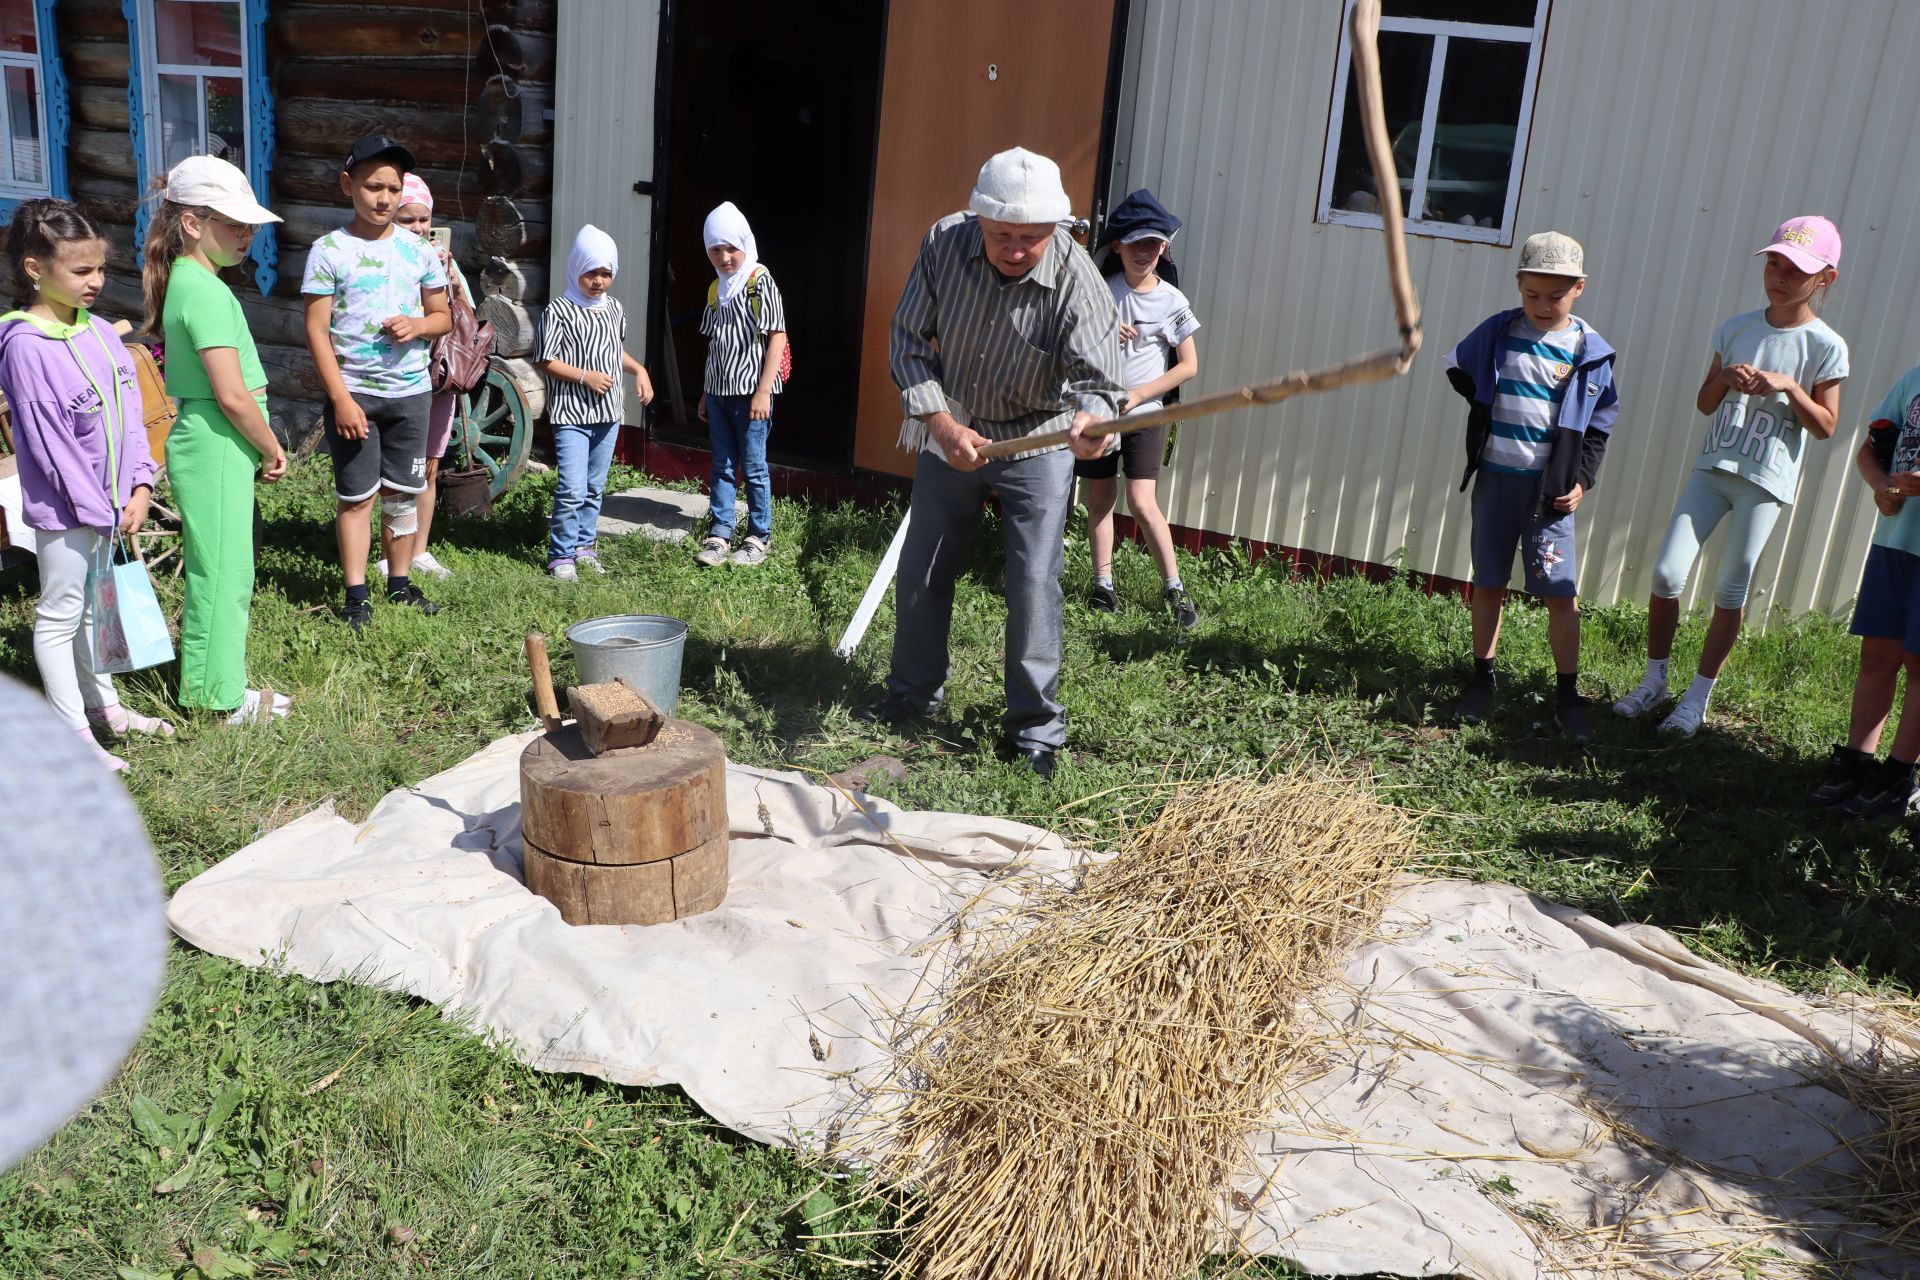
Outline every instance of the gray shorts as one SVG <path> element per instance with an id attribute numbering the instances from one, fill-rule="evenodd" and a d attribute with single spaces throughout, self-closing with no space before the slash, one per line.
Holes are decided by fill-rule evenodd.
<path id="1" fill-rule="evenodd" d="M 1525 592 L 1542 597 L 1572 597 L 1577 595 L 1575 513 L 1556 513 L 1550 518 L 1540 515 L 1535 507 L 1540 485 L 1539 475 L 1492 472 L 1482 468 L 1477 473 L 1472 498 L 1471 550 L 1473 582 L 1476 587 L 1504 590 L 1511 582 L 1515 550 L 1521 551 Z"/>
<path id="2" fill-rule="evenodd" d="M 424 392 L 409 397 L 385 398 L 352 393 L 352 399 L 367 417 L 368 433 L 364 439 L 347 439 L 338 433 L 331 401 L 326 405 L 322 422 L 333 463 L 337 497 L 344 502 L 357 502 L 370 497 L 383 488 L 412 495 L 425 492 L 426 446 L 432 393 Z"/>

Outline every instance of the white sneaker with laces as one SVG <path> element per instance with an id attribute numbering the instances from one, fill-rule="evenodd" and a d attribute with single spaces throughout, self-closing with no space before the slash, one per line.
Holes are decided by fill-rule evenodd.
<path id="1" fill-rule="evenodd" d="M 261 718 L 262 695 L 260 690 L 250 688 L 246 692 L 242 705 L 227 717 L 227 725 L 238 726 L 255 723 Z M 290 714 L 291 697 L 277 692 L 273 694 L 270 714 L 271 718 L 284 719 Z"/>
<path id="2" fill-rule="evenodd" d="M 411 565 L 411 573 L 422 573 L 442 580 L 452 577 L 452 571 L 441 563 L 429 552 L 422 551 L 414 556 Z M 384 563 L 382 567 L 384 575 Z"/>
<path id="3" fill-rule="evenodd" d="M 1618 715 L 1629 718 L 1637 718 L 1646 714 L 1670 699 L 1671 695 L 1664 682 L 1654 684 L 1644 681 L 1614 703 L 1612 709 Z"/>
<path id="4" fill-rule="evenodd" d="M 1690 738 L 1698 731 L 1704 719 L 1705 705 L 1697 700 L 1683 697 L 1676 703 L 1672 712 L 1659 726 L 1659 732 Z"/>

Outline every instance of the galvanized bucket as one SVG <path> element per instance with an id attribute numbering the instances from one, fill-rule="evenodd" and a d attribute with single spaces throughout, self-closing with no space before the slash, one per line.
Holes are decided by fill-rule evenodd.
<path id="1" fill-rule="evenodd" d="M 660 615 L 618 615 L 584 621 L 568 628 L 565 633 L 574 654 L 579 682 L 585 684 L 608 682 L 620 677 L 647 696 L 668 715 L 677 714 L 682 659 L 689 623 Z"/>

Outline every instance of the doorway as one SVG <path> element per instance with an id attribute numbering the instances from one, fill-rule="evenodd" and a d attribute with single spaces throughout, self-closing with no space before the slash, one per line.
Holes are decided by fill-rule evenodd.
<path id="1" fill-rule="evenodd" d="M 768 454 L 775 463 L 839 471 L 851 466 L 859 385 L 860 345 L 885 29 L 885 0 L 840 0 L 826 21 L 817 7 L 784 0 L 681 0 L 670 5 L 665 128 L 656 172 L 663 174 L 663 242 L 656 261 L 656 298 L 666 324 L 652 327 L 656 396 L 651 415 L 659 436 L 704 447 L 708 431 L 696 416 L 707 344 L 698 327 L 713 274 L 701 239 L 706 213 L 724 200 L 734 201 L 753 228 L 760 256 L 781 291 L 795 354 L 791 385 L 777 397 Z"/>

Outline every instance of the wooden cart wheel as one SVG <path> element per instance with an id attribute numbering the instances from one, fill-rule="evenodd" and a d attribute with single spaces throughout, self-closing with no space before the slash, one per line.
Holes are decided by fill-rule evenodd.
<path id="1" fill-rule="evenodd" d="M 525 392 L 497 358 L 492 363 L 487 379 L 472 391 L 459 396 L 456 405 L 459 432 L 476 465 L 485 467 L 491 477 L 490 496 L 497 499 L 524 473 L 531 454 L 534 415 Z"/>

